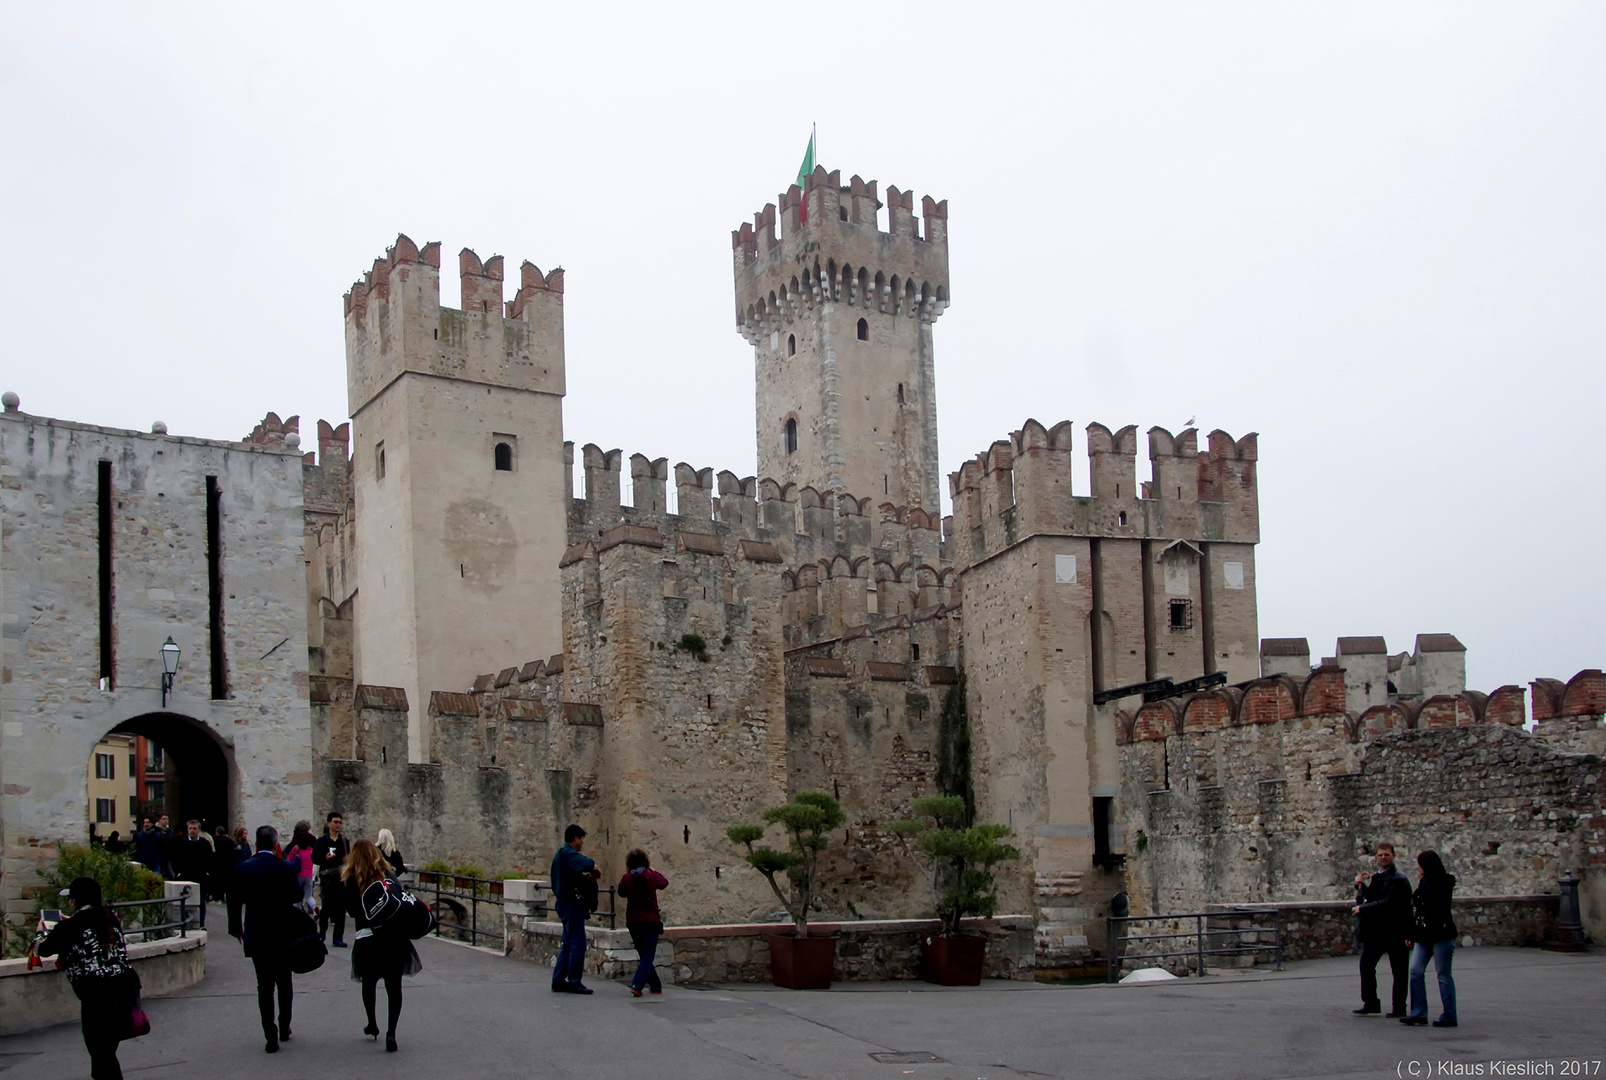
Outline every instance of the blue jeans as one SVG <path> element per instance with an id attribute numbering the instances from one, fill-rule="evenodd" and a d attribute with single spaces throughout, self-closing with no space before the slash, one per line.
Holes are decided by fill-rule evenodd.
<path id="1" fill-rule="evenodd" d="M 553 986 L 566 982 L 577 986 L 582 980 L 586 947 L 585 925 L 586 913 L 580 905 L 573 901 L 560 898 L 556 902 L 556 912 L 563 927 L 561 943 L 553 968 Z"/>
<path id="2" fill-rule="evenodd" d="M 631 983 L 633 988 L 639 990 L 646 987 L 656 992 L 662 989 L 661 981 L 654 967 L 654 961 L 657 945 L 663 930 L 660 922 L 627 924 L 627 928 L 640 957 L 637 969 Z"/>
<path id="3" fill-rule="evenodd" d="M 1414 944 L 1410 964 L 1410 1016 L 1426 1018 L 1428 1010 L 1425 976 L 1429 955 L 1433 960 L 1436 972 L 1442 1008 L 1441 1020 L 1457 1021 L 1455 989 L 1451 968 L 1455 944 L 1453 938 L 1428 945 L 1420 942 Z"/>

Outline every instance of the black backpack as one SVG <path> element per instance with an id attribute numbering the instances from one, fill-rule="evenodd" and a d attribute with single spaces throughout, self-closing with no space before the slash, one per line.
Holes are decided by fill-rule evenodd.
<path id="1" fill-rule="evenodd" d="M 291 908 L 285 919 L 286 950 L 290 968 L 294 973 L 305 974 L 318 969 L 324 963 L 328 950 L 319 936 L 315 920 L 301 908 Z"/>

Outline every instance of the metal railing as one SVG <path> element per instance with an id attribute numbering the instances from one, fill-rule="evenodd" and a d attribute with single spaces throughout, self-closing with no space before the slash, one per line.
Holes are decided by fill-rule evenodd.
<path id="1" fill-rule="evenodd" d="M 1124 963 L 1128 961 L 1157 961 L 1171 959 L 1192 959 L 1196 975 L 1206 975 L 1206 956 L 1238 956 L 1271 953 L 1273 965 L 1280 969 L 1282 964 L 1282 913 L 1280 908 L 1241 906 L 1210 912 L 1145 916 L 1107 917 L 1107 982 L 1115 982 Z M 1188 919 L 1193 921 L 1193 929 L 1176 932 L 1141 934 L 1121 934 L 1119 929 L 1136 924 L 1171 924 L 1180 928 Z M 1193 948 L 1155 951 L 1142 947 L 1135 953 L 1128 951 L 1134 943 L 1186 941 L 1193 940 Z M 1269 915 L 1271 925 L 1263 925 Z"/>
<path id="2" fill-rule="evenodd" d="M 466 936 L 469 944 L 479 945 L 482 939 L 499 942 L 504 940 L 501 915 L 504 903 L 501 880 L 432 871 L 410 871 L 407 876 L 413 878 L 408 888 L 421 898 L 428 900 L 436 916 L 435 936 Z M 482 929 L 479 925 L 479 909 L 482 904 L 496 909 L 495 929 Z M 449 923 L 441 917 L 447 910 L 464 913 Z"/>
<path id="3" fill-rule="evenodd" d="M 169 936 L 167 932 L 177 929 L 179 938 L 186 937 L 192 907 L 199 906 L 189 903 L 191 889 L 187 884 L 178 895 L 147 900 L 123 901 L 107 903 L 107 907 L 114 910 L 176 904 L 178 908 L 178 920 L 174 922 L 165 922 L 149 925 L 141 924 L 123 926 L 124 938 L 136 933 L 141 934 L 141 941 L 148 941 L 152 933 L 161 932 L 163 937 Z"/>

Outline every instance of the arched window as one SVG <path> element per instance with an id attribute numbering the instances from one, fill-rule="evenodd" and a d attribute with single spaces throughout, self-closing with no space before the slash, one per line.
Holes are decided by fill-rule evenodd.
<path id="1" fill-rule="evenodd" d="M 867 319 L 861 318 L 857 324 L 857 339 L 863 341 L 868 341 L 870 337 L 869 330 L 869 325 Z"/>
<path id="2" fill-rule="evenodd" d="M 797 422 L 795 418 L 787 418 L 784 429 L 784 447 L 787 454 L 796 453 L 798 446 L 798 435 Z"/>
<path id="3" fill-rule="evenodd" d="M 497 442 L 494 449 L 494 463 L 496 471 L 513 471 L 513 464 L 512 446 L 505 442 Z"/>
<path id="4" fill-rule="evenodd" d="M 787 347 L 788 349 L 788 355 L 791 356 L 796 354 L 796 339 L 795 335 L 789 334 Z"/>

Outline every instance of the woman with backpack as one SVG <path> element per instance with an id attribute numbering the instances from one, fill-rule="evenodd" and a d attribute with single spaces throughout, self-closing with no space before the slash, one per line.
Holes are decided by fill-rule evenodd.
<path id="1" fill-rule="evenodd" d="M 1412 945 L 1409 973 L 1410 1008 L 1400 1022 L 1408 1026 L 1424 1026 L 1428 1024 L 1428 1007 L 1425 975 L 1428 959 L 1432 959 L 1435 967 L 1442 1009 L 1440 1017 L 1432 1022 L 1434 1027 L 1458 1027 L 1455 987 L 1451 968 L 1457 930 L 1451 914 L 1451 901 L 1456 882 L 1456 877 L 1447 872 L 1440 856 L 1433 850 L 1424 850 L 1418 855 L 1419 884 L 1412 897 L 1413 927 L 1408 945 Z"/>
<path id="2" fill-rule="evenodd" d="M 89 877 L 78 877 L 63 894 L 68 897 L 73 914 L 58 924 L 36 944 L 35 951 L 38 957 L 61 956 L 69 984 L 81 1003 L 81 1033 L 90 1056 L 92 1080 L 121 1080 L 123 1075 L 117 1057 L 118 1042 L 135 1034 L 131 1021 L 138 1002 L 139 979 L 129 963 L 118 917 L 103 903 L 101 886 Z"/>
<path id="3" fill-rule="evenodd" d="M 626 925 L 640 959 L 630 986 L 632 997 L 641 998 L 644 987 L 655 995 L 662 993 L 662 984 L 654 965 L 657 944 L 663 932 L 662 920 L 657 901 L 657 892 L 668 887 L 668 880 L 660 873 L 651 869 L 648 855 L 642 848 L 630 850 L 626 858 L 627 871 L 618 884 L 617 894 L 627 899 Z"/>
<path id="4" fill-rule="evenodd" d="M 341 879 L 346 890 L 347 908 L 355 920 L 356 931 L 351 956 L 352 978 L 360 982 L 368 1022 L 363 1032 L 376 1040 L 379 1033 L 375 1015 L 377 983 L 383 979 L 388 999 L 388 1023 L 385 1039 L 387 1053 L 397 1051 L 396 1030 L 403 1002 L 401 977 L 422 971 L 422 963 L 399 914 L 409 904 L 386 859 L 374 841 L 364 838 L 355 842 L 341 869 Z"/>
<path id="5" fill-rule="evenodd" d="M 282 856 L 297 865 L 298 882 L 302 890 L 302 908 L 310 914 L 316 911 L 313 901 L 313 887 L 315 876 L 313 853 L 316 840 L 312 833 L 309 820 L 296 821 L 291 843 Z"/>

